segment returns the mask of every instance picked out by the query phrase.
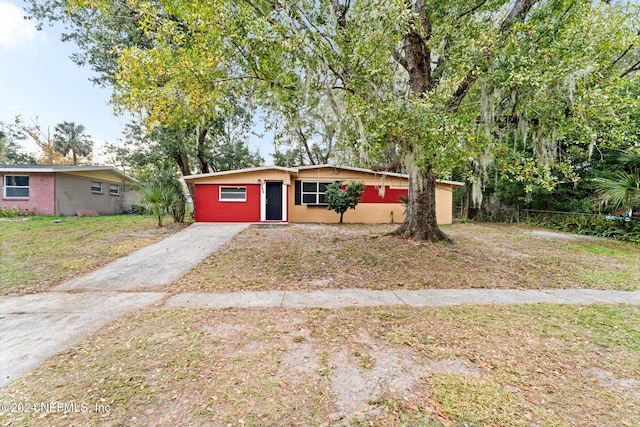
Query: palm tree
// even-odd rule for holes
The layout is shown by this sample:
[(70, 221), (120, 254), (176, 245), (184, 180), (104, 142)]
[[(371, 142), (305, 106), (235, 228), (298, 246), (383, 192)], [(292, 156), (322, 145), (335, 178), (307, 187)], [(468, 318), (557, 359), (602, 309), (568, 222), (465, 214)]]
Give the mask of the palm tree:
[(595, 185), (596, 191), (596, 200), (603, 205), (610, 205), (614, 208), (622, 208), (629, 212), (640, 205), (640, 156), (629, 152), (620, 154), (616, 160), (621, 169), (614, 172), (611, 178), (602, 178), (596, 179)]
[(77, 158), (89, 156), (93, 149), (93, 144), (90, 140), (90, 136), (85, 133), (85, 129), (83, 125), (77, 125), (73, 122), (67, 122), (65, 121), (55, 126), (53, 146), (55, 151), (65, 156), (70, 152), (73, 154), (73, 164), (77, 166)]

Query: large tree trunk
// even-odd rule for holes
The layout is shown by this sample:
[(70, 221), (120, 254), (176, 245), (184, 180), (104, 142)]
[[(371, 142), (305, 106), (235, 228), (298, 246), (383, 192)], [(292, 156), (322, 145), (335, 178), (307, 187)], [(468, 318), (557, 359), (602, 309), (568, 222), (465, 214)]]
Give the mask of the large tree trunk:
[(437, 177), (431, 170), (429, 165), (425, 168), (416, 164), (413, 155), (405, 157), (405, 163), (409, 176), (409, 185), (407, 210), (404, 222), (398, 228), (394, 233), (402, 236), (406, 238), (411, 238), (421, 241), (426, 241), (434, 243), (444, 241), (453, 243), (453, 240), (440, 230), (437, 223), (436, 210), (436, 189)]
[[(180, 170), (183, 177), (191, 175), (190, 165), (188, 156), (184, 150), (180, 149), (177, 153), (174, 153), (173, 157)], [(190, 195), (193, 202), (194, 210), (193, 215), (195, 218), (195, 186), (191, 183), (187, 183), (187, 187)]]
[[(437, 177), (433, 171), (431, 164), (418, 164), (418, 159), (411, 149), (404, 159), (406, 168), (409, 175), (409, 184), (408, 205), (405, 220), (395, 233), (421, 241), (438, 242), (443, 241), (454, 242), (448, 236), (439, 229), (436, 217), (436, 185)], [(421, 20), (422, 30), (424, 35), (420, 33), (420, 29), (415, 27), (404, 37), (403, 56), (395, 56), (408, 73), (410, 90), (415, 96), (422, 97), (433, 87), (431, 64), (431, 51), (428, 44), (431, 34), (432, 21), (424, 1), (417, 1), (414, 7)]]
[(470, 207), (472, 196), (472, 184), (469, 179), (465, 179), (465, 195), (463, 203), (464, 203), (464, 207), (463, 218), (467, 220), (470, 219)]
[(197, 129), (197, 141), (195, 149), (195, 153), (200, 169), (200, 173), (206, 174), (210, 172), (209, 165), (205, 157), (205, 145), (208, 129), (204, 128), (205, 129)]
[[(414, 96), (422, 97), (439, 84), (435, 77), (442, 66), (439, 59), (435, 65), (429, 43), (432, 35), (432, 18), (428, 2), (424, 0), (406, 1), (406, 7), (414, 12), (420, 19), (412, 23), (421, 25), (412, 25), (405, 36), (401, 52), (395, 52), (394, 57), (407, 72), (409, 87)], [(451, 241), (451, 239), (437, 227), (435, 206), (436, 176), (433, 172), (431, 164), (419, 164), (410, 149), (409, 154), (404, 158), (409, 176), (409, 200), (405, 222), (399, 228), (396, 233), (419, 240), (426, 240), (432, 242)], [(454, 92), (446, 110), (455, 113), (485, 67), (476, 64), (471, 67)], [(500, 30), (502, 37), (498, 44), (503, 44), (514, 21), (523, 21), (537, 0), (514, 0), (507, 15), (501, 23)], [(489, 51), (486, 55), (490, 56), (494, 53)]]

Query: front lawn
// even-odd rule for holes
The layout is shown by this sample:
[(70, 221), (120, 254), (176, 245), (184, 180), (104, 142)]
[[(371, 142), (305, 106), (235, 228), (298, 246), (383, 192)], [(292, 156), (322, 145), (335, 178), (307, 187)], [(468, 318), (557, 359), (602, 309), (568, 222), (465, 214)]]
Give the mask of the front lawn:
[[(469, 305), (441, 308), (419, 308), (398, 306), (327, 309), (277, 309), (171, 310), (156, 306), (119, 318), (70, 348), (54, 356), (26, 376), (0, 389), (0, 425), (25, 426), (102, 425), (205, 425), (259, 426), (265, 425), (398, 426), (565, 426), (640, 425), (640, 307), (625, 305), (570, 306), (553, 304), (527, 305)], [(577, 287), (607, 289), (637, 289), (640, 282), (639, 248), (629, 244), (521, 226), (489, 224), (459, 224), (444, 228), (457, 241), (456, 245), (421, 245), (381, 234), (392, 226), (298, 224), (278, 227), (253, 226), (238, 235), (175, 284), (170, 292), (359, 287), (372, 289)], [(18, 264), (18, 254), (38, 267), (39, 282), (16, 281), (12, 291), (39, 290), (39, 284), (61, 282), (59, 263), (82, 259), (76, 274), (166, 235), (175, 229), (157, 229), (152, 218), (111, 217), (107, 218), (69, 218), (58, 224), (42, 219), (2, 227), (2, 266)], [(3, 280), (29, 269), (27, 263)], [(5, 263), (7, 249), (13, 251), (12, 263)], [(61, 253), (46, 252), (51, 244)]]
[(144, 246), (158, 241), (180, 229), (184, 226), (172, 223), (162, 228), (158, 228), (154, 218), (134, 215), (56, 218), (52, 217), (35, 217), (23, 220), (0, 221), (0, 295), (19, 294), (39, 292), (81, 273), (91, 271)]
[(570, 306), (540, 304), (528, 306), (466, 306), (443, 308), (376, 307), (333, 310), (307, 309), (147, 310), (119, 319), (0, 391), (0, 403), (75, 402), (80, 411), (0, 413), (0, 425), (22, 426), (103, 425), (337, 426), (582, 426), (640, 426), (640, 308), (629, 306)]
[(640, 286), (640, 247), (628, 243), (516, 225), (469, 223), (442, 227), (456, 241), (456, 245), (438, 244), (421, 244), (381, 234), (394, 228), (390, 225), (339, 225), (293, 224), (286, 226), (253, 226), (236, 237), (181, 279), (171, 291), (176, 292), (219, 292), (244, 290), (350, 288), (386, 289), (483, 288), (538, 289), (553, 288), (636, 289)]

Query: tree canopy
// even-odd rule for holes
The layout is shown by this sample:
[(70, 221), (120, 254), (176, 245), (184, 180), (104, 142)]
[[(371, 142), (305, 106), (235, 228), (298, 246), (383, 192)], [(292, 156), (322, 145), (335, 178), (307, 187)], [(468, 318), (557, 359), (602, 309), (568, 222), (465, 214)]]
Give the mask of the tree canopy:
[(85, 129), (83, 125), (65, 121), (56, 125), (54, 131), (53, 147), (55, 151), (65, 156), (71, 153), (73, 165), (78, 165), (78, 157), (87, 157), (93, 152), (93, 143), (90, 136), (85, 133)]
[(325, 193), (325, 197), (329, 210), (333, 210), (340, 215), (339, 223), (343, 224), (343, 217), (345, 212), (349, 209), (355, 209), (364, 191), (364, 183), (352, 181), (344, 186), (344, 190), (342, 187), (343, 186), (342, 182), (333, 183), (327, 186)]
[[(206, 120), (229, 108), (225, 100), (244, 96), (289, 118), (288, 130), (304, 130), (301, 114), (305, 119), (326, 110), (332, 114), (336, 143), (347, 148), (348, 160), (360, 164), (374, 164), (390, 153), (396, 153), (411, 179), (406, 219), (398, 231), (404, 235), (435, 242), (447, 238), (437, 227), (435, 212), (435, 179), (447, 177), (454, 167), (462, 167), (480, 189), (484, 172), (495, 163), (511, 179), (551, 188), (578, 178), (568, 152), (575, 147), (590, 152), (600, 144), (615, 145), (635, 137), (623, 130), (637, 106), (637, 97), (632, 96), (635, 72), (640, 68), (635, 3), (577, 0), (458, 0), (445, 2), (421, 0), (326, 0), (274, 1), (136, 0), (127, 2), (126, 25), (140, 42), (118, 44), (118, 37), (109, 37), (116, 47), (112, 52), (114, 103), (127, 110), (144, 113), (147, 122), (173, 127)], [(75, 0), (73, 12), (80, 16), (96, 6), (95, 13), (115, 20), (115, 0)]]
[(24, 152), (19, 142), (25, 139), (25, 136), (16, 125), (0, 122), (0, 164), (35, 164), (36, 160), (33, 156)]

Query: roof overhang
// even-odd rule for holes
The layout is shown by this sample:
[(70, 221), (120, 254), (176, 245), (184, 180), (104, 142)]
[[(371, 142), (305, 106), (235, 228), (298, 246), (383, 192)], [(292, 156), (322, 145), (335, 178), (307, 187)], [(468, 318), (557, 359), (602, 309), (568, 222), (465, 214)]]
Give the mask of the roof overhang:
[(266, 166), (264, 167), (257, 167), (247, 168), (235, 170), (216, 172), (209, 173), (184, 176), (183, 179), (186, 181), (192, 181), (198, 179), (236, 174), (254, 172), (273, 170), (281, 171), (291, 173), (297, 173), (298, 169), (296, 168), (289, 168), (277, 166)]
[[(318, 165), (304, 166), (290, 168), (275, 166), (255, 167), (236, 170), (217, 172), (203, 174), (189, 175), (182, 178), (188, 182), (194, 181), (199, 179), (253, 172), (274, 170), (291, 173), (297, 175), (300, 171), (305, 170), (321, 169), (325, 168), (338, 169), (371, 174), (381, 176), (399, 177), (408, 179), (410, 175), (383, 171), (376, 171), (368, 169), (327, 164)], [(454, 187), (460, 187), (464, 186), (464, 183), (456, 181), (446, 180), (438, 180), (437, 182), (440, 184), (450, 185)]]
[(5, 173), (67, 173), (90, 172), (110, 172), (116, 175), (125, 181), (134, 182), (139, 182), (134, 178), (129, 176), (111, 166), (72, 166), (38, 165), (0, 165), (0, 172)]

